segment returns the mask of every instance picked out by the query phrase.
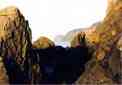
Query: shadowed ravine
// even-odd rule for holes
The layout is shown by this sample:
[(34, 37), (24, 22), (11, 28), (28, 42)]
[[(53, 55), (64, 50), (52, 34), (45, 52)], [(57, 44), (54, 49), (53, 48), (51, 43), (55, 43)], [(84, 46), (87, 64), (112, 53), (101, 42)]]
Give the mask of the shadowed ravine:
[(31, 49), (30, 55), (35, 56), (30, 58), (33, 58), (31, 59), (33, 63), (33, 64), (37, 64), (37, 62), (38, 62), (40, 69), (41, 67), (42, 73), (42, 80), (39, 82), (44, 83), (64, 83), (62, 82), (69, 83), (73, 83), (80, 75), (84, 70), (85, 64), (89, 59), (90, 61), (91, 56), (88, 55), (88, 48), (86, 47), (67, 48), (64, 48), (60, 46), (58, 46), (56, 47), (44, 49)]

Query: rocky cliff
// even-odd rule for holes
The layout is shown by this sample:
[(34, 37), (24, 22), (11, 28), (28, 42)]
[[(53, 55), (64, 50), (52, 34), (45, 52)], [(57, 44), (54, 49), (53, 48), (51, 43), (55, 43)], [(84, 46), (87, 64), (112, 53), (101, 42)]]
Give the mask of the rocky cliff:
[[(3, 60), (4, 63), (7, 71), (7, 76), (8, 74), (10, 78), (11, 76), (11, 80), (9, 78), (9, 81), (11, 81), (14, 79), (19, 79), (15, 77), (17, 74), (13, 72), (18, 70), (15, 70), (15, 68), (13, 68), (14, 64), (18, 65), (18, 69), (19, 67), (21, 72), (22, 71), (24, 70), (23, 64), (24, 65), (26, 58), (28, 49), (30, 48), (31, 44), (31, 32), (29, 26), (28, 21), (26, 21), (24, 17), (16, 7), (8, 7), (0, 11), (0, 55)], [(12, 61), (10, 60), (14, 61), (15, 64), (11, 63), (8, 61)], [(15, 75), (15, 76), (12, 77), (11, 74)], [(9, 72), (8, 69), (11, 69)], [(0, 72), (3, 73), (5, 72)]]
[[(31, 29), (29, 28), (29, 24), (28, 22), (21, 13), (19, 9), (15, 7), (8, 7), (0, 11), (0, 84), (4, 83), (21, 84), (27, 84), (25, 83), (32, 84), (36, 84), (54, 82), (58, 83), (60, 80), (60, 83), (75, 83), (74, 81), (76, 80), (76, 84), (99, 84), (97, 85), (104, 84), (121, 84), (122, 76), (122, 48), (121, 44), (122, 40), (122, 4), (121, 0), (108, 0), (109, 4), (107, 14), (103, 21), (99, 23), (95, 24), (88, 29), (86, 30), (82, 30), (80, 29), (69, 32), (65, 39), (71, 40), (72, 38), (71, 47), (65, 48), (58, 46), (56, 47), (53, 41), (45, 37), (41, 37), (36, 41), (32, 44), (31, 39)], [(62, 73), (63, 75), (59, 74)]]
[[(109, 83), (110, 85), (112, 80), (114, 84), (117, 83), (121, 83), (122, 77), (121, 79), (122, 73), (121, 74), (122, 69), (121, 54), (121, 46), (120, 41), (121, 43), (122, 29), (122, 24), (121, 26), (122, 20), (122, 4), (121, 0), (110, 0), (106, 17), (104, 19), (101, 23), (101, 24), (97, 26), (96, 31), (97, 32), (90, 34), (93, 36), (99, 37), (94, 41), (95, 49), (94, 57), (96, 58), (97, 63), (99, 67), (99, 68), (95, 70), (96, 66), (97, 65), (93, 65), (93, 68), (92, 67), (90, 72), (90, 70), (86, 69), (86, 71), (87, 73), (84, 72), (84, 73), (79, 80), (79, 83), (82, 84), (82, 82), (91, 83), (89, 84), (94, 84), (96, 81), (96, 84), (100, 84), (99, 82), (101, 82), (101, 80), (105, 79), (105, 80), (108, 85)], [(106, 77), (106, 78), (103, 78), (102, 75), (100, 80), (95, 80), (98, 78), (96, 77), (95, 77), (96, 79), (92, 79), (92, 77), (90, 76), (88, 76), (92, 74), (93, 73), (94, 75), (94, 73), (104, 74), (104, 77)], [(103, 73), (100, 73), (99, 72), (100, 68), (99, 70), (100, 67), (102, 71), (103, 69)], [(106, 73), (109, 75), (105, 75), (104, 73)], [(91, 71), (93, 70), (94, 69), (94, 72)], [(102, 84), (104, 84), (105, 82), (103, 82)], [(82, 76), (85, 75), (84, 77)], [(109, 82), (106, 81), (108, 81), (109, 79)], [(102, 72), (101, 70), (100, 72)]]

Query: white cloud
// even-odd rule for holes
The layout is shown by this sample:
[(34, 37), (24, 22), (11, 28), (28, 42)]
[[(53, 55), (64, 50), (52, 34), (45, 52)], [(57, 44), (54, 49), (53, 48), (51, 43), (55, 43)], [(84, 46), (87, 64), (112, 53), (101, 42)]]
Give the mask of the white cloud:
[(14, 5), (18, 7), (19, 7), (22, 12), (26, 17), (29, 20), (32, 31), (33, 40), (36, 40), (39, 36), (44, 35), (52, 39), (54, 38), (51, 38), (59, 34), (64, 34), (69, 31), (76, 28), (80, 28), (88, 26), (95, 22), (102, 20), (105, 15), (105, 12), (107, 4), (107, 0), (0, 0), (0, 8), (6, 7), (6, 6), (10, 5)]

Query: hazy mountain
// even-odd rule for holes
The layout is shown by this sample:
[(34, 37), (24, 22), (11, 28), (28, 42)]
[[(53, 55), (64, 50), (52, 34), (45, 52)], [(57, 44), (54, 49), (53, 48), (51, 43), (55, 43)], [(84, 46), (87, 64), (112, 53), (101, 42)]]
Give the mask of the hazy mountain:
[(91, 38), (91, 33), (93, 33), (96, 29), (96, 27), (101, 23), (99, 22), (98, 22), (94, 24), (88, 28), (83, 28), (75, 29), (70, 31), (64, 35), (59, 35), (55, 37), (55, 41), (58, 42), (66, 42), (70, 44), (70, 43), (79, 32), (85, 32), (86, 33), (86, 37), (90, 38), (88, 37), (90, 36)]

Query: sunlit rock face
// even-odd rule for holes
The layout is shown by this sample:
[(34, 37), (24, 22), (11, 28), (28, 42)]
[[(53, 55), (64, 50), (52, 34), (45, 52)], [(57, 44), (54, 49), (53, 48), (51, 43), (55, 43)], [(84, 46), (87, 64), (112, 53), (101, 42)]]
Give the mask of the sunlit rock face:
[[(106, 53), (105, 54), (111, 51), (112, 47), (117, 46), (115, 46), (122, 33), (122, 23), (121, 25), (122, 21), (122, 4), (121, 2), (113, 6), (112, 8), (107, 14), (102, 23), (98, 26), (96, 30), (99, 36), (100, 36), (99, 41), (99, 42), (98, 48), (100, 49), (104, 49), (102, 50)], [(101, 59), (98, 55), (97, 58), (101, 60), (102, 58)], [(101, 53), (97, 51), (97, 54)]]
[(40, 37), (38, 40), (33, 43), (33, 48), (43, 49), (53, 47), (55, 46), (54, 42), (49, 39), (46, 37)]
[[(1, 59), (0, 64), (1, 66), (3, 60), (5, 64), (6, 66), (8, 65), (12, 66), (10, 64), (6, 64), (7, 63), (9, 62), (7, 60), (11, 59), (15, 60), (16, 64), (21, 65), (23, 64), (26, 58), (27, 52), (31, 45), (31, 33), (28, 23), (20, 12), (16, 7), (8, 7), (6, 8), (1, 10), (0, 13), (0, 57), (2, 60)], [(1, 80), (6, 80), (5, 78), (7, 77), (2, 77), (3, 74), (7, 71), (4, 70), (6, 69), (2, 70), (4, 67), (4, 64), (2, 68), (0, 65), (0, 81), (1, 83)], [(3, 73), (2, 76), (1, 73), (2, 73)]]
[(10, 7), (6, 8), (0, 11), (0, 48), (1, 56), (10, 57), (10, 56), (15, 58), (17, 62), (18, 63), (22, 63), (22, 62), (26, 55), (26, 52), (30, 46), (31, 38), (31, 33), (28, 23), (24, 18), (22, 14), (20, 12), (16, 7)]
[(85, 44), (85, 33), (83, 32), (79, 32), (74, 38), (71, 42), (71, 47), (84, 46)]
[(121, 2), (121, 0), (107, 0), (108, 4), (107, 13), (113, 8), (113, 6), (119, 2)]
[[(97, 27), (95, 31), (96, 33), (96, 37), (100, 37), (98, 39), (94, 39), (94, 42), (98, 42), (93, 44), (95, 44), (95, 51), (94, 55), (95, 59), (94, 58), (94, 63), (88, 63), (88, 65), (87, 66), (91, 68), (86, 68), (85, 72), (84, 72), (76, 83), (81, 84), (99, 84), (97, 85), (104, 84), (121, 84), (122, 78), (122, 69), (121, 54), (122, 49), (121, 45), (122, 27), (122, 2), (121, 2), (122, 0), (110, 0), (109, 2), (108, 11), (106, 16), (102, 22)], [(91, 32), (92, 37), (93, 36), (95, 35), (93, 31), (93, 35)], [(92, 38), (91, 40), (93, 40)]]
[(88, 42), (88, 44), (97, 44), (99, 41), (100, 36), (98, 34), (96, 30), (97, 28), (101, 23), (102, 22), (98, 22), (94, 24), (84, 31), (86, 35), (86, 38)]
[(113, 85), (114, 83), (111, 78), (108, 78), (110, 77), (106, 75), (108, 75), (106, 71), (105, 73), (105, 70), (98, 64), (93, 63), (94, 65), (90, 65), (92, 66), (89, 68), (87, 68), (87, 69), (76, 82), (76, 84), (88, 84), (101, 85), (105, 84), (106, 85), (106, 84)]
[[(122, 73), (122, 69), (121, 67), (122, 65), (120, 61), (120, 51), (118, 49), (114, 48), (114, 49), (110, 55), (109, 54), (109, 58), (103, 59), (100, 63), (98, 60), (94, 58), (87, 63), (86, 65), (85, 72), (82, 74), (81, 75), (76, 82), (76, 84), (98, 84), (96, 85), (107, 84), (113, 85), (116, 84), (121, 84), (122, 82), (121, 83), (122, 77), (121, 79)], [(102, 61), (102, 65), (101, 63)]]
[(122, 0), (107, 0), (108, 4), (108, 8), (109, 8), (115, 4), (117, 2)]

